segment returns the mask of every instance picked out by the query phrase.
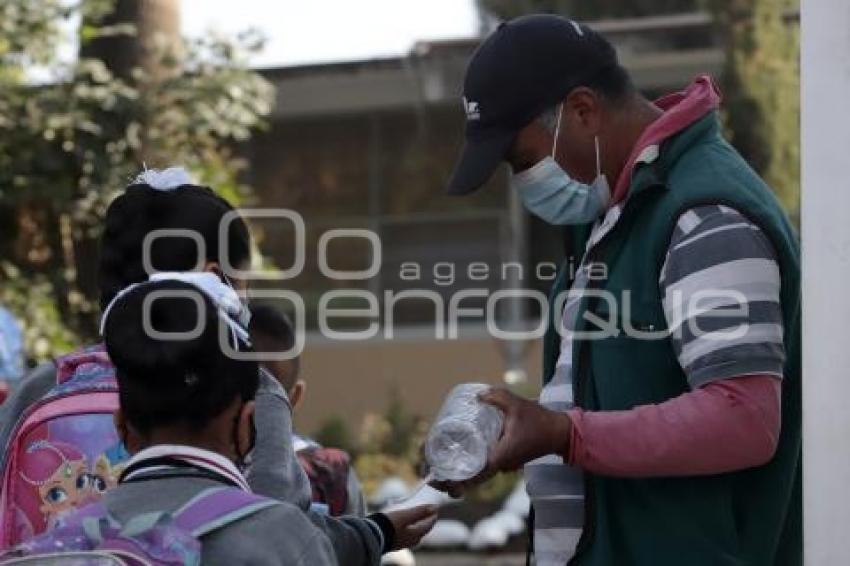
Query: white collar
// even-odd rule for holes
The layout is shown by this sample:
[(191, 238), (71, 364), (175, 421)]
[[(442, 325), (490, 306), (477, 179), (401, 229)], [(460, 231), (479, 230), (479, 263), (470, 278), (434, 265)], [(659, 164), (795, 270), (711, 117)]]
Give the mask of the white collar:
[[(167, 457), (174, 458), (185, 461), (197, 467), (202, 468), (223, 476), (231, 480), (242, 489), (250, 492), (251, 490), (244, 476), (232, 461), (218, 453), (208, 450), (185, 445), (159, 444), (144, 449), (135, 454), (126, 464), (127, 468), (142, 461)], [(147, 470), (140, 469), (127, 475), (126, 481)]]

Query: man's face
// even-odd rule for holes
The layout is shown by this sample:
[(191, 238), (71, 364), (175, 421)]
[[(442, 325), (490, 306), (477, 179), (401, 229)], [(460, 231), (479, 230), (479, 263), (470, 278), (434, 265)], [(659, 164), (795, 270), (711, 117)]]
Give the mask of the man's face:
[(553, 137), (536, 119), (521, 130), (517, 135), (513, 145), (506, 156), (506, 160), (515, 174), (530, 168), (552, 153)]
[(600, 129), (602, 107), (596, 93), (583, 87), (579, 87), (571, 92), (562, 102), (558, 140), (555, 146), (554, 132), (550, 132), (536, 119), (518, 132), (515, 140), (506, 158), (514, 173), (524, 171), (552, 154), (553, 146), (555, 150), (554, 159), (570, 176), (584, 183), (591, 183), (596, 177), (595, 137)]

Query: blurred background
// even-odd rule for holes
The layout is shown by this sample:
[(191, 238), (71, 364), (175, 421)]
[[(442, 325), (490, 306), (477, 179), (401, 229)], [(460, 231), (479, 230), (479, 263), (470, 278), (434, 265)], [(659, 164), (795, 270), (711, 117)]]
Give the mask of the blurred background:
[[(466, 380), (505, 383), (530, 396), (540, 383), (540, 344), (535, 341), (500, 341), (489, 336), (481, 319), (465, 318), (456, 341), (437, 338), (438, 299), (398, 299), (391, 306), (395, 337), (350, 343), (329, 340), (318, 333), (315, 311), (322, 294), (355, 284), (382, 297), (412, 289), (427, 290), (443, 301), (461, 288), (549, 290), (554, 268), (563, 258), (561, 233), (526, 213), (507, 188), (505, 172), (472, 198), (448, 198), (442, 191), (462, 142), (461, 83), (466, 62), (481, 38), (504, 19), (535, 12), (561, 13), (588, 23), (611, 39), (640, 89), (652, 97), (683, 88), (697, 73), (712, 73), (724, 92), (723, 118), (729, 138), (775, 190), (795, 222), (799, 214), (799, 12), (796, 0), (407, 0), (241, 1), (207, 0), (0, 0), (0, 315), (4, 378), (11, 380), (36, 363), (97, 339), (97, 237), (106, 204), (142, 168), (184, 164), (202, 181), (241, 206), (292, 208), (303, 215), (308, 232), (305, 272), (283, 285), (301, 294), (307, 307), (307, 335), (302, 367), (310, 395), (296, 422), (300, 431), (351, 452), (368, 494), (374, 496), (388, 476), (414, 483), (419, 445), (430, 418), (452, 385)], [(380, 274), (366, 281), (334, 282), (320, 274), (315, 251), (320, 235), (333, 228), (369, 228), (381, 237), (383, 262)], [(292, 231), (284, 225), (255, 221), (259, 261), (267, 269), (292, 264)], [(329, 264), (336, 269), (362, 269), (372, 262), (367, 242), (340, 240), (329, 247)], [(469, 525), (502, 503), (517, 481), (509, 476), (493, 482), (472, 497), (482, 507), (457, 513)], [(503, 301), (498, 312), (500, 328), (534, 327), (541, 313), (535, 302)], [(415, 282), (400, 277), (403, 262), (420, 263), (421, 275)], [(469, 276), (468, 265), (483, 262), (491, 268), (484, 281)], [(520, 560), (511, 553), (487, 557), (493, 564)], [(366, 325), (350, 319), (333, 325), (357, 330)], [(517, 536), (503, 548), (521, 550)]]

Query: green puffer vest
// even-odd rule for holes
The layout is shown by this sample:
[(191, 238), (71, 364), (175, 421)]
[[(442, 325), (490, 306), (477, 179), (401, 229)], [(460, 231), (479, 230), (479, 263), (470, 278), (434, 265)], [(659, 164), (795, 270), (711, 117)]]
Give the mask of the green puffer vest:
[[(607, 264), (607, 279), (590, 285), (614, 294), (619, 304), (614, 314), (609, 302), (585, 297), (579, 310), (580, 329), (595, 330), (585, 318), (585, 312), (617, 320), (617, 328), (666, 330), (658, 278), (676, 222), (683, 211), (705, 204), (723, 204), (733, 207), (761, 228), (775, 248), (780, 265), (786, 361), (782, 393), (782, 429), (777, 452), (768, 465), (723, 475), (677, 478), (626, 479), (586, 474), (586, 519), (584, 535), (572, 564), (584, 566), (800, 566), (802, 562), (800, 299), (800, 262), (797, 235), (769, 188), (721, 136), (716, 113), (710, 113), (661, 145), (658, 158), (635, 168), (628, 198), (618, 224), (591, 252), (593, 261)], [(621, 332), (615, 337), (575, 342), (573, 354), (575, 398), (578, 406), (591, 411), (625, 410), (641, 405), (665, 402), (690, 390), (668, 337), (652, 340), (638, 339)], [(553, 311), (544, 344), (544, 379), (550, 379), (560, 350), (560, 338), (554, 327), (562, 315)], [(574, 230), (574, 258), (581, 258), (590, 228), (584, 227)], [(571, 285), (568, 260), (553, 287), (553, 297)]]

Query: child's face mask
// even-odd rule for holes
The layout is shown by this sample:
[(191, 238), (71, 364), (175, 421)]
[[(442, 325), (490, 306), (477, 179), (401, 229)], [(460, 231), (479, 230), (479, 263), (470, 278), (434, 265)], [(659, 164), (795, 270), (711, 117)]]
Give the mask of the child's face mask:
[[(242, 306), (237, 314), (236, 312), (234, 318), (243, 328), (248, 329), (251, 318), (251, 312), (249, 306), (249, 300), (246, 296), (239, 295)], [(239, 290), (232, 280), (223, 273), (221, 275), (225, 284), (239, 294)]]

